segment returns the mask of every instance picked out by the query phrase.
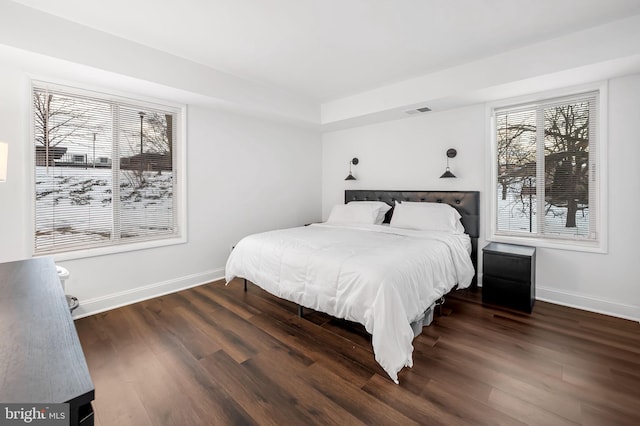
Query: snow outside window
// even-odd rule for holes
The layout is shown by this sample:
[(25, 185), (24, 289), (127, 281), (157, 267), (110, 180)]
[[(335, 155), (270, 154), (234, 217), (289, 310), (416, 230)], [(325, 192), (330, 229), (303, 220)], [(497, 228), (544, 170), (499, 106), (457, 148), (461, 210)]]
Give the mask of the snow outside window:
[(597, 145), (599, 92), (590, 92), (566, 97), (546, 100), (528, 104), (503, 107), (493, 109), (495, 148), (495, 170), (494, 174), (495, 200), (494, 235), (572, 242), (597, 242), (599, 238), (598, 221), (598, 152)]
[(52, 254), (180, 237), (178, 214), (179, 195), (177, 149), (180, 133), (181, 109), (125, 99), (38, 82), (32, 84), (34, 170), (35, 176), (35, 254)]

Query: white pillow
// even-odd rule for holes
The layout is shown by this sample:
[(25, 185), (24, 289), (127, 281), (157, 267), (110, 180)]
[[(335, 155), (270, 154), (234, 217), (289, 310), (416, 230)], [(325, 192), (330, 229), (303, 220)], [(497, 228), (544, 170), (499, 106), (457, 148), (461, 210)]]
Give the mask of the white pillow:
[(386, 214), (391, 208), (391, 206), (384, 202), (378, 201), (351, 201), (346, 205), (351, 205), (353, 204), (370, 206), (375, 211), (377, 215), (374, 223), (379, 225), (383, 223)]
[(346, 223), (369, 224), (374, 224), (377, 218), (377, 211), (368, 205), (352, 204), (344, 204), (340, 205), (336, 205), (333, 207), (329, 217), (326, 223)]
[(415, 202), (404, 202), (400, 203), (396, 202), (396, 204), (391, 221), (391, 227), (422, 230), (439, 231), (443, 231), (455, 233), (464, 233), (464, 228), (459, 220), (461, 217), (456, 209), (447, 204), (441, 203)]

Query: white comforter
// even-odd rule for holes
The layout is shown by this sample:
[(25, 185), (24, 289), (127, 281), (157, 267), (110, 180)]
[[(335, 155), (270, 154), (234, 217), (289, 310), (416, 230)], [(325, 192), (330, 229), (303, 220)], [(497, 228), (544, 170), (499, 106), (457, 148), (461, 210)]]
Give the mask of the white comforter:
[(279, 230), (247, 236), (236, 245), (226, 264), (226, 283), (237, 277), (245, 278), (272, 294), (300, 305), (363, 324), (371, 336), (376, 360), (397, 384), (397, 373), (405, 366), (412, 366), (413, 339), (414, 335), (410, 323), (417, 319), (439, 298), (458, 284), (459, 288), (467, 288), (475, 274), (470, 257), (470, 241), (468, 235), (408, 230), (381, 226), (313, 224), (309, 226)]

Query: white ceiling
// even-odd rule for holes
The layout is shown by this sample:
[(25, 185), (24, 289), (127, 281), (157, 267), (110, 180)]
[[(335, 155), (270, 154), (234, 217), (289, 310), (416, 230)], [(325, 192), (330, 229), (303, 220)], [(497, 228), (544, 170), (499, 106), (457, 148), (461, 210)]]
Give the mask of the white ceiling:
[(322, 102), (340, 98), (560, 36), (640, 13), (640, 0), (179, 0), (14, 0), (24, 5), (241, 77), (266, 84)]

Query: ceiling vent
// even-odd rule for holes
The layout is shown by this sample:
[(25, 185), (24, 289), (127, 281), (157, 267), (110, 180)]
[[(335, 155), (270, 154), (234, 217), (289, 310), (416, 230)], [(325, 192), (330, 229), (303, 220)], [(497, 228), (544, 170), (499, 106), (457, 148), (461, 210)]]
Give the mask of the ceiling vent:
[(426, 107), (422, 107), (405, 111), (405, 113), (410, 115), (414, 114), (418, 114), (428, 112), (432, 110), (430, 108), (425, 106)]

